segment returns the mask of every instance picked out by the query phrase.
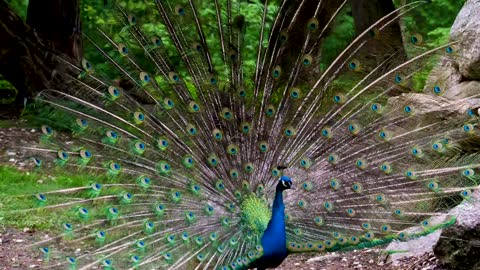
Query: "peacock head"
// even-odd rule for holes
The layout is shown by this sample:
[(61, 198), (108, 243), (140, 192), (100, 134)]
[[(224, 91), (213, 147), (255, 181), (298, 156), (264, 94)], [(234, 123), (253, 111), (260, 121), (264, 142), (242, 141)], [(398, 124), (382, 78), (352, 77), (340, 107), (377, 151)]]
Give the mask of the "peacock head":
[(282, 176), (280, 179), (279, 183), (278, 183), (276, 188), (281, 191), (289, 189), (292, 189), (293, 183), (292, 179), (287, 176)]

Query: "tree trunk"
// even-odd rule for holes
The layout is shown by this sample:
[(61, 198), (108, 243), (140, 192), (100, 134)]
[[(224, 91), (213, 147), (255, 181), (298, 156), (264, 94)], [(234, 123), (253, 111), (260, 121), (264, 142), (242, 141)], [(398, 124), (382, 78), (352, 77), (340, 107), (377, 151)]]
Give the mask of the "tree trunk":
[(80, 16), (80, 5), (79, 0), (71, 0), (67, 1), (59, 0), (30, 0), (27, 13), (27, 24), (38, 34), (44, 39), (49, 40), (53, 50), (68, 56), (79, 64), (82, 57), (83, 49)]
[[(356, 33), (359, 35), (380, 19), (395, 10), (395, 7), (392, 0), (350, 0), (350, 5), (352, 9), (352, 15), (354, 19)], [(402, 33), (400, 23), (400, 18), (398, 20), (390, 24), (383, 30), (379, 38), (381, 42), (378, 41), (372, 42), (364, 47), (368, 47), (369, 54), (379, 56), (379, 62), (384, 60), (393, 53), (397, 53), (398, 59), (402, 61), (406, 59), (406, 54), (403, 42)]]
[[(27, 21), (33, 24), (34, 29), (28, 25), (11, 9), (5, 1), (0, 0), (0, 35), (3, 39), (0, 43), (0, 74), (17, 89), (17, 96), (14, 104), (2, 106), (4, 111), (8, 110), (11, 117), (16, 116), (22, 111), (26, 98), (32, 98), (43, 89), (56, 88), (67, 78), (58, 78), (65, 76), (59, 70), (66, 68), (64, 59), (74, 63), (81, 59), (82, 47), (79, 20), (79, 13), (78, 1), (67, 1), (53, 0), (45, 1), (31, 0), (29, 8)], [(53, 3), (68, 2), (53, 10)], [(44, 7), (49, 1), (52, 5), (48, 8)], [(71, 28), (75, 23), (78, 27)], [(42, 3), (42, 7), (37, 6)]]

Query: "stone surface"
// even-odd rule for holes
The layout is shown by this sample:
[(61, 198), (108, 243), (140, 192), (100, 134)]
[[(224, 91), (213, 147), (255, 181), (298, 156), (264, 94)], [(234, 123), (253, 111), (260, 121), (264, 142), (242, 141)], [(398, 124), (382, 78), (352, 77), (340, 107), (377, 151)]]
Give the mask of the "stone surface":
[(434, 252), (441, 264), (450, 269), (480, 269), (480, 191), (478, 190), (473, 192), (471, 200), (464, 202), (450, 211), (449, 214), (457, 216), (457, 220), (456, 224), (445, 229), (443, 231), (439, 240), (434, 248)]
[(480, 98), (478, 99), (464, 100), (460, 99), (456, 100), (448, 99), (444, 97), (428, 95), (429, 94), (410, 93), (402, 94), (402, 95), (389, 98), (388, 102), (388, 106), (400, 106), (402, 107), (407, 104), (412, 106), (415, 108), (415, 112), (419, 114), (430, 114), (435, 113), (436, 117), (457, 116), (462, 116), (466, 114), (468, 109), (480, 106)]
[(448, 90), (443, 97), (444, 97), (448, 99), (456, 100), (468, 97), (479, 98), (480, 98), (480, 81), (465, 81), (452, 86)]
[[(404, 258), (413, 257), (417, 257), (422, 255), (426, 253), (432, 253), (434, 247), (437, 243), (443, 230), (437, 230), (436, 232), (420, 237), (411, 239), (408, 241), (396, 241), (392, 242), (387, 246), (385, 250), (388, 251), (387, 262), (392, 262), (393, 265), (397, 265)], [(435, 225), (445, 223), (452, 217), (446, 214), (437, 216), (430, 218), (430, 223)], [(422, 226), (416, 226), (409, 229), (405, 232), (410, 234), (419, 233), (424, 230)]]
[(454, 41), (459, 41), (458, 50), (454, 57), (455, 60), (458, 64), (461, 75), (467, 80), (480, 80), (480, 1), (476, 0), (467, 0), (464, 6), (459, 13), (451, 29), (451, 39)]
[[(387, 256), (387, 261), (393, 265), (397, 265), (405, 258), (414, 257), (418, 257), (426, 253), (434, 253), (439, 260), (441, 265), (448, 269), (480, 269), (480, 190), (473, 192), (471, 198), (464, 201), (444, 215), (440, 215), (430, 219), (430, 224), (436, 224), (443, 223), (452, 217), (456, 217), (456, 223), (453, 225), (425, 236), (413, 239), (403, 242), (399, 241), (395, 241), (389, 244), (386, 249), (391, 254)], [(422, 226), (416, 226), (409, 229), (406, 233), (412, 233), (422, 231)]]
[[(450, 40), (457, 43), (452, 46), (456, 53), (443, 56), (439, 63), (432, 71), (427, 81), (424, 92), (433, 95), (439, 95), (451, 100), (458, 100), (466, 97), (470, 97), (480, 95), (480, 1), (476, 0), (467, 0), (464, 6), (458, 15), (452, 27), (450, 35)], [(434, 90), (437, 85), (441, 91), (435, 94)]]

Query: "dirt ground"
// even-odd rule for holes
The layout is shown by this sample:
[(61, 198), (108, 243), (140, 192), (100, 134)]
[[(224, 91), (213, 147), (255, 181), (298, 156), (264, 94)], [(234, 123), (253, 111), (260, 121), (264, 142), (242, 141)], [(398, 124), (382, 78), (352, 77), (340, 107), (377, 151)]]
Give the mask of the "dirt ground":
[[(303, 269), (308, 270), (343, 270), (350, 269), (383, 270), (442, 270), (444, 269), (437, 265), (438, 261), (433, 254), (427, 253), (419, 257), (410, 257), (396, 263), (386, 263), (387, 256), (383, 252), (380, 247), (375, 249), (367, 249), (346, 253), (315, 254), (297, 255), (291, 255), (287, 259), (277, 270)], [(0, 270), (13, 270), (36, 269), (42, 268), (46, 266), (43, 261), (40, 254), (27, 246), (37, 237), (40, 232), (33, 232), (28, 229), (21, 231), (5, 228), (0, 230)]]

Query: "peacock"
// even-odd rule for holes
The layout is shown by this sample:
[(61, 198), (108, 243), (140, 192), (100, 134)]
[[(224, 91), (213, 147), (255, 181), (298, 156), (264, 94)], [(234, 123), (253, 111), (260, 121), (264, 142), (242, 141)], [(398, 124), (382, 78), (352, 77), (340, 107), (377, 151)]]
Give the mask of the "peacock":
[[(195, 1), (191, 0), (145, 0), (156, 21), (148, 21), (134, 10), (130, 2), (115, 1), (107, 12), (114, 14), (106, 27), (84, 35), (86, 42), (96, 48), (98, 63), (88, 61), (89, 54), (79, 63), (61, 58), (66, 67), (57, 71), (63, 80), (58, 89), (43, 89), (34, 103), (48, 113), (39, 129), (39, 144), (19, 146), (29, 153), (28, 161), (34, 171), (52, 173), (61, 172), (85, 176), (82, 185), (50, 188), (11, 198), (10, 204), (25, 200), (30, 207), (14, 210), (19, 215), (35, 215), (52, 220), (56, 225), (47, 236), (35, 241), (30, 247), (42, 254), (46, 269), (264, 269), (277, 267), (291, 253), (345, 251), (385, 244), (393, 240), (402, 241), (428, 234), (455, 222), (455, 217), (436, 218), (446, 210), (469, 199), (478, 186), (479, 154), (471, 148), (478, 136), (478, 115), (470, 98), (461, 99), (446, 108), (442, 95), (448, 91), (448, 82), (440, 79), (426, 84), (425, 89), (418, 89), (418, 78), (438, 63), (438, 58), (453, 58), (458, 52), (458, 39), (439, 46), (428, 45), (424, 36), (398, 24), (417, 9), (429, 5), (429, 1), (410, 1), (378, 19), (359, 33), (330, 59), (326, 55), (335, 50), (328, 46), (332, 32), (354, 3), (350, 1), (330, 1), (334, 8), (325, 10), (325, 1), (273, 0), (250, 1), (236, 0)], [(402, 31), (402, 46), (392, 46), (396, 31)], [(255, 12), (258, 20), (253, 22), (246, 20), (248, 12)], [(426, 98), (431, 106), (418, 101)]]

